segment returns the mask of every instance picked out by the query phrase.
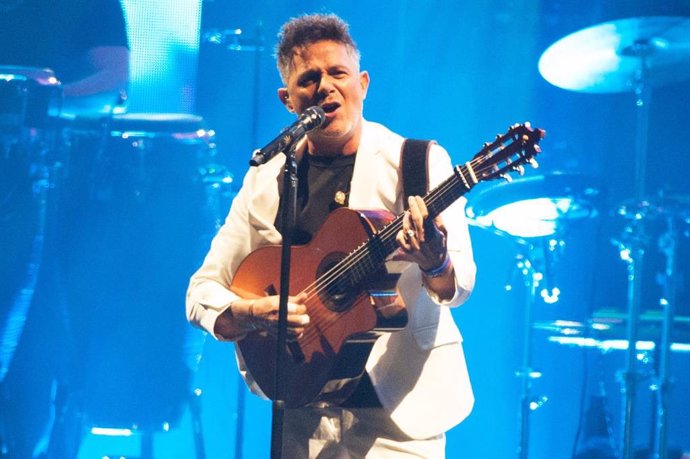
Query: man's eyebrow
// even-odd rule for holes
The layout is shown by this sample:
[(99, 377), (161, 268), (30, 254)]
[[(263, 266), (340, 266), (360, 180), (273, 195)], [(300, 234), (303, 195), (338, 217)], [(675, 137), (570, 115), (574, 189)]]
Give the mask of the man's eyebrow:
[(312, 78), (316, 76), (320, 73), (317, 69), (313, 68), (309, 69), (307, 69), (297, 75), (298, 81), (302, 81), (306, 79)]
[(349, 70), (350, 67), (348, 65), (344, 64), (335, 64), (327, 68), (329, 71), (336, 70)]

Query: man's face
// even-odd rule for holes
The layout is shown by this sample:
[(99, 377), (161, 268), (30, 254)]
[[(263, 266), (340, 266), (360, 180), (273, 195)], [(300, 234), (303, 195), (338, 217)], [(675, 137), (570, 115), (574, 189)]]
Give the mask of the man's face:
[(367, 72), (360, 72), (358, 62), (345, 45), (332, 41), (319, 41), (295, 52), (286, 88), (281, 88), (278, 92), (280, 99), (290, 111), (300, 114), (306, 109), (314, 105), (319, 105), (325, 110), (327, 120), (322, 127), (310, 132), (308, 136), (310, 149), (313, 154), (326, 153), (354, 153), (358, 147), (361, 133), (363, 104), (369, 83), (369, 78)]

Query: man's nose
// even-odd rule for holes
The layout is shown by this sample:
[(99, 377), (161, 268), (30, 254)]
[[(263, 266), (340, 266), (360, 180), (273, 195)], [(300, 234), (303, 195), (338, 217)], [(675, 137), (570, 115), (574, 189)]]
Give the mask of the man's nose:
[(318, 93), (324, 96), (331, 92), (335, 89), (334, 82), (333, 78), (328, 75), (322, 75), (319, 82)]

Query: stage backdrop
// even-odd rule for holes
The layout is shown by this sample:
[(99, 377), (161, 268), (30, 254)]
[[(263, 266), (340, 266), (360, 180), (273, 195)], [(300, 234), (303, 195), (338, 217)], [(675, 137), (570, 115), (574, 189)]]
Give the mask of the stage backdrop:
[(172, 2), (163, 0), (122, 0), (125, 11), (131, 54), (131, 79), (128, 111), (133, 112), (156, 112), (189, 113), (193, 112), (195, 99), (201, 6), (200, 0), (181, 0)]

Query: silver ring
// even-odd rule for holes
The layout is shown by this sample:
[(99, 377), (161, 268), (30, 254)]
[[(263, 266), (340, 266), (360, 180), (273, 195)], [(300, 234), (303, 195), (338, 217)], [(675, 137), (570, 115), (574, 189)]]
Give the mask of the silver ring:
[(405, 232), (405, 238), (408, 240), (415, 236), (415, 232), (413, 230), (409, 229)]

